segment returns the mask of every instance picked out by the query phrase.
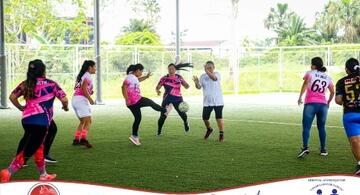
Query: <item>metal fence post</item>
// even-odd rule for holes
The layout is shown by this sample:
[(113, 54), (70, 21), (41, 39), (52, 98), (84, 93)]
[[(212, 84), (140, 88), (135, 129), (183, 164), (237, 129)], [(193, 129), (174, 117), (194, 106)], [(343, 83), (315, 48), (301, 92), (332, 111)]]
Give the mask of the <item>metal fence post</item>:
[(0, 0), (0, 76), (1, 80), (0, 81), (1, 89), (0, 104), (0, 108), (8, 108), (7, 101), (7, 75), (5, 53), (4, 25), (4, 11), (3, 0)]
[(283, 48), (280, 48), (279, 55), (279, 92), (282, 92), (283, 90)]

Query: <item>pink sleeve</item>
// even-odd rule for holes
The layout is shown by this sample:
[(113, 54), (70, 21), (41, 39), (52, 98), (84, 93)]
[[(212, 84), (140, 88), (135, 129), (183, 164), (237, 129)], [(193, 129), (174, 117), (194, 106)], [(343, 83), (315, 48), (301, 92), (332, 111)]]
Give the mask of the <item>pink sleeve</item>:
[(182, 85), (186, 85), (187, 83), (183, 78), (183, 77), (179, 75), (179, 79), (180, 79)]
[(88, 84), (91, 82), (91, 78), (87, 77), (89, 76), (84, 76), (86, 77), (83, 77), (82, 83), (86, 81)]
[(128, 86), (129, 86), (130, 82), (126, 79), (123, 81), (123, 85)]
[(24, 91), (24, 87), (23, 82), (19, 84), (12, 92), (12, 94), (16, 96), (17, 97), (19, 97), (23, 95)]
[(57, 83), (55, 83), (54, 90), (55, 95), (58, 99), (62, 99), (62, 98), (66, 97), (66, 94), (62, 89)]
[(309, 80), (311, 77), (312, 76), (308, 73), (306, 73), (303, 78), (303, 80)]
[(165, 77), (162, 77), (159, 82), (158, 85), (159, 85), (163, 86), (165, 82)]

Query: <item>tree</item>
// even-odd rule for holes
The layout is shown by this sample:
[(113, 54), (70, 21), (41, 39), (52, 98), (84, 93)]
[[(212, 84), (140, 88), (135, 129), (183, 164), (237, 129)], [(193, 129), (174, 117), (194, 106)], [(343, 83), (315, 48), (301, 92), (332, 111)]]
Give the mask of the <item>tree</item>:
[(143, 19), (130, 19), (130, 24), (127, 26), (123, 27), (122, 31), (125, 33), (132, 32), (142, 32), (147, 30), (148, 31), (155, 33), (155, 29), (153, 25), (150, 22)]
[(299, 45), (308, 45), (315, 44), (318, 42), (316, 41), (317, 37), (314, 29), (307, 28), (303, 18), (302, 18), (293, 12), (288, 9), (288, 5), (286, 3), (284, 4), (278, 3), (276, 9), (271, 7), (270, 12), (264, 22), (265, 27), (277, 33), (276, 43), (282, 45), (292, 45), (290, 46)]
[(117, 37), (116, 44), (123, 45), (149, 45), (158, 46), (162, 45), (160, 39), (158, 35), (152, 32), (146, 30), (142, 32), (129, 32), (118, 38)]
[(325, 5), (325, 9), (319, 14), (315, 23), (315, 28), (320, 36), (322, 37), (322, 42), (341, 43), (341, 42), (350, 43), (355, 43), (360, 41), (360, 0), (333, 0)]
[(267, 17), (264, 21), (264, 24), (267, 29), (274, 30), (281, 28), (285, 26), (289, 20), (290, 16), (294, 14), (294, 12), (289, 11), (288, 6), (288, 4), (284, 3), (285, 4), (278, 3), (276, 7), (276, 9), (271, 7), (270, 12)]
[(344, 32), (343, 40), (348, 43), (354, 43), (360, 41), (359, 39), (360, 35), (360, 1), (358, 0), (339, 0), (337, 6), (338, 4), (338, 16), (341, 27)]
[(132, 9), (139, 17), (140, 15), (140, 19), (144, 19), (150, 23), (152, 25), (154, 25), (159, 21), (160, 17), (159, 12), (160, 14), (160, 7), (158, 2), (156, 1), (158, 0), (128, 0), (128, 2), (132, 5)]
[(324, 11), (320, 13), (317, 13), (317, 15), (315, 23), (314, 28), (320, 36), (319, 35), (320, 39), (319, 41), (327, 43), (335, 43), (339, 41), (339, 37), (337, 35), (339, 31), (339, 24), (337, 16), (337, 5), (333, 2), (330, 1), (325, 7)]
[(275, 31), (278, 35), (279, 44), (282, 45), (290, 46), (301, 45), (312, 45), (317, 43), (316, 41), (316, 37), (315, 30), (307, 28), (303, 18), (293, 13), (290, 17), (288, 22), (287, 22), (281, 27), (275, 30)]
[[(63, 43), (64, 39), (67, 34), (73, 35), (75, 36), (71, 36), (71, 43), (78, 43), (83, 39), (87, 39), (91, 29), (85, 22), (86, 20), (84, 2), (86, 0), (71, 0), (71, 2), (65, 2), (65, 0), (5, 0), (4, 2), (5, 8), (4, 12), (5, 20), (5, 36), (6, 42), (15, 43), (25, 43), (28, 38), (37, 40), (41, 43)], [(67, 19), (56, 17), (55, 3), (71, 3), (77, 5), (79, 9), (78, 15), (73, 19)]]

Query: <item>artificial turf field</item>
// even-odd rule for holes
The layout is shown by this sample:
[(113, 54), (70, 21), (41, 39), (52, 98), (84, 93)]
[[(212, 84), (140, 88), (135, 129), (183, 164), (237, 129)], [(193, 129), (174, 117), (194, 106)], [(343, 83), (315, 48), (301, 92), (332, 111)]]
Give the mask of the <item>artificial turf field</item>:
[[(85, 182), (166, 192), (190, 192), (207, 191), (296, 177), (324, 174), (348, 174), (353, 172), (355, 164), (341, 122), (342, 112), (341, 108), (332, 104), (329, 111), (327, 123), (327, 145), (329, 154), (326, 158), (319, 155), (319, 144), (317, 128), (313, 127), (311, 132), (310, 145), (310, 154), (304, 159), (296, 159), (297, 154), (301, 146), (301, 124), (302, 108), (296, 105), (296, 96), (283, 96), (274, 94), (270, 97), (278, 99), (272, 103), (267, 97), (254, 99), (250, 96), (232, 97), (225, 97), (224, 117), (225, 121), (225, 140), (222, 144), (218, 142), (218, 132), (214, 131), (209, 140), (203, 140), (205, 131), (201, 117), (202, 107), (200, 98), (184, 98), (190, 103), (189, 120), (191, 129), (189, 134), (185, 135), (180, 117), (173, 111), (165, 123), (162, 137), (156, 137), (158, 113), (149, 108), (142, 108), (143, 117), (140, 129), (141, 146), (134, 146), (128, 140), (133, 119), (129, 110), (124, 106), (123, 102), (110, 102), (105, 105), (92, 107), (93, 121), (89, 139), (95, 148), (88, 149), (78, 146), (71, 145), (75, 128), (79, 122), (72, 110), (66, 113), (57, 105), (55, 109), (55, 120), (58, 126), (58, 133), (51, 151), (52, 157), (58, 160), (57, 164), (47, 166), (48, 173), (57, 173), (58, 180), (69, 181)], [(20, 112), (15, 109), (0, 110), (0, 168), (6, 168), (15, 154), (18, 142), (23, 134), (23, 130), (20, 123)], [(39, 178), (34, 163), (31, 159), (28, 167), (23, 169), (13, 175), (12, 180), (26, 180)], [(213, 127), (216, 127), (214, 119), (212, 119)]]

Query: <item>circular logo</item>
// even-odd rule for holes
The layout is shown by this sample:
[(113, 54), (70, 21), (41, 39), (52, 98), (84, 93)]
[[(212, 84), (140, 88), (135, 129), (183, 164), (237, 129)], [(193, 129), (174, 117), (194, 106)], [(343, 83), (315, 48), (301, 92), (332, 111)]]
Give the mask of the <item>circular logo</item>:
[(28, 195), (60, 195), (59, 191), (58, 190), (54, 185), (50, 184), (38, 183), (33, 186), (29, 192)]

